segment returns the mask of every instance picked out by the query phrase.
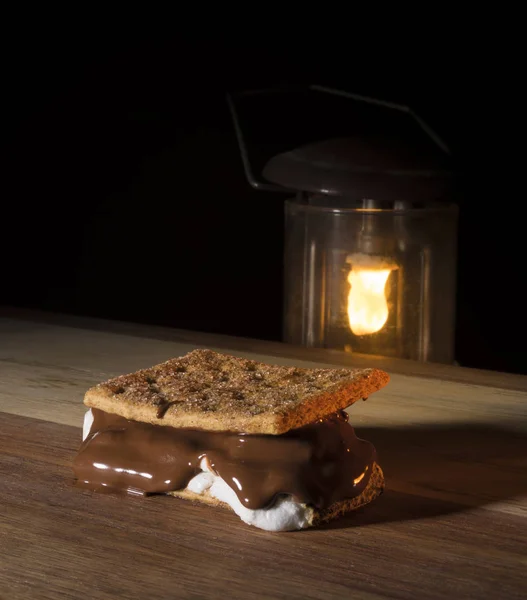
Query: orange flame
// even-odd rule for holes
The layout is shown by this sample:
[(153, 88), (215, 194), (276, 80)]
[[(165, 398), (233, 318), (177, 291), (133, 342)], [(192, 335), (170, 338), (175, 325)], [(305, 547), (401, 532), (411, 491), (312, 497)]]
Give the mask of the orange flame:
[(380, 269), (352, 268), (347, 279), (351, 286), (348, 298), (348, 317), (351, 330), (356, 336), (372, 334), (382, 329), (388, 318), (389, 312), (385, 290), (387, 281), (392, 269)]

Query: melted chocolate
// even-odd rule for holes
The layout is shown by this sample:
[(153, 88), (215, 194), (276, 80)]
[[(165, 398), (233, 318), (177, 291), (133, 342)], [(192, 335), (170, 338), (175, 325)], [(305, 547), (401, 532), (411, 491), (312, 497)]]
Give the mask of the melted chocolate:
[(370, 443), (357, 438), (353, 429), (347, 422), (349, 416), (343, 410), (327, 418), (280, 435), (248, 435), (231, 432), (215, 432), (187, 429), (181, 429), (132, 421), (92, 408), (94, 422), (74, 461), (73, 468), (79, 484), (98, 490), (115, 490), (141, 494), (164, 493), (185, 488), (191, 479), (201, 471), (200, 462), (206, 456), (211, 467), (234, 490), (242, 504), (251, 510), (268, 507), (279, 494), (291, 494), (296, 501), (312, 505), (321, 509), (341, 500), (353, 498), (361, 493), (368, 483), (375, 457), (375, 449)]

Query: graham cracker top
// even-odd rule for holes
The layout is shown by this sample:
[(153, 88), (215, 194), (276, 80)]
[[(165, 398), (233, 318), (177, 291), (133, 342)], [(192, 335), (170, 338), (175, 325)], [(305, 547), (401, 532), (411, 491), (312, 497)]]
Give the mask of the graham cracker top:
[(130, 419), (158, 425), (216, 431), (234, 431), (252, 434), (281, 434), (293, 429), (313, 422), (348, 406), (385, 386), (389, 380), (388, 374), (378, 369), (311, 369), (271, 365), (199, 348), (182, 357), (169, 360), (153, 367), (111, 379), (88, 390), (83, 401), (86, 405)]

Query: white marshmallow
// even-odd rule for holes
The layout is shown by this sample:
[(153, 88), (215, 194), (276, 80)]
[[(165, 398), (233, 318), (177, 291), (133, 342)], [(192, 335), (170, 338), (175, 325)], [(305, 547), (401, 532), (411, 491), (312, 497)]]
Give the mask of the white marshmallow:
[(85, 413), (84, 417), (83, 428), (83, 441), (86, 439), (90, 432), (94, 419), (91, 408)]
[(296, 503), (290, 495), (280, 497), (270, 508), (253, 510), (249, 509), (242, 505), (233, 489), (220, 477), (211, 472), (208, 467), (206, 459), (202, 459), (200, 466), (203, 471), (194, 477), (189, 483), (186, 489), (197, 494), (203, 494), (207, 489), (211, 496), (229, 505), (238, 516), (246, 523), (267, 531), (287, 531), (301, 529), (308, 525), (310, 512), (306, 505)]

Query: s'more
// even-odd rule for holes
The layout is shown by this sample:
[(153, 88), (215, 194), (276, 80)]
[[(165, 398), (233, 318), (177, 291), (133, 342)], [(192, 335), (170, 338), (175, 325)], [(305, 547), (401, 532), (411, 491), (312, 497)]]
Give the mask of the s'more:
[(232, 509), (245, 523), (269, 531), (290, 531), (316, 526), (370, 503), (382, 493), (385, 479), (372, 444), (357, 437), (345, 410), (359, 399), (365, 399), (388, 383), (389, 375), (378, 369), (312, 369), (271, 365), (199, 348), (182, 357), (98, 384), (85, 393), (84, 404), (89, 408), (84, 417), (83, 441), (72, 465), (77, 484), (98, 491), (114, 491), (141, 495), (164, 494)]

